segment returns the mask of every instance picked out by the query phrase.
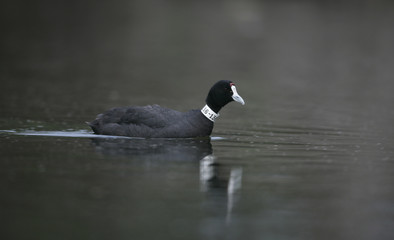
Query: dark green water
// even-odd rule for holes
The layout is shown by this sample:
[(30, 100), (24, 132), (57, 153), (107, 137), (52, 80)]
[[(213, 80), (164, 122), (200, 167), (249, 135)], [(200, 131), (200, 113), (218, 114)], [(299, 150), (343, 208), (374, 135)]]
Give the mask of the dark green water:
[[(309, 1), (278, 3), (271, 1), (227, 1), (186, 3), (139, 1), (123, 1), (107, 3), (57, 1), (11, 1), (0, 9), (3, 32), (1, 40), (0, 151), (0, 199), (1, 239), (394, 239), (394, 94), (394, 5), (388, 1), (363, 1), (338, 4)], [(91, 120), (100, 112), (115, 106), (157, 104), (183, 111), (204, 106), (204, 100), (211, 85), (220, 78), (233, 80), (246, 105), (231, 103), (222, 110), (210, 140), (192, 139), (149, 139), (101, 138), (94, 136), (84, 122)]]

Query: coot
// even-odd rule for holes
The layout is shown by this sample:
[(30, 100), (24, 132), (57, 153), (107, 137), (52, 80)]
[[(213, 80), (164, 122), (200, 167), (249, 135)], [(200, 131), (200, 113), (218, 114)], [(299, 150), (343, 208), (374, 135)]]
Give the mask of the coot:
[(205, 101), (206, 105), (200, 110), (197, 109), (186, 112), (181, 112), (156, 105), (141, 106), (121, 107), (113, 108), (97, 116), (96, 119), (88, 124), (96, 134), (126, 136), (133, 137), (156, 138), (184, 138), (205, 137), (211, 134), (215, 120), (219, 115), (218, 113), (223, 106), (232, 101), (236, 101), (244, 105), (245, 103), (241, 96), (237, 93), (236, 88), (234, 83), (228, 80), (220, 80), (212, 86)]

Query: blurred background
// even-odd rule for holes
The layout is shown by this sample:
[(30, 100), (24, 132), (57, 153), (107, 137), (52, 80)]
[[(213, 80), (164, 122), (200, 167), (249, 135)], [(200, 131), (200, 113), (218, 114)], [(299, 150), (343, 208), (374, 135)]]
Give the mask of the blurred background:
[[(1, 72), (2, 86), (1, 107), (2, 115), (27, 117), (24, 112), (32, 119), (53, 118), (79, 119), (82, 115), (84, 120), (93, 113), (115, 105), (153, 104), (152, 97), (161, 98), (159, 103), (183, 110), (200, 107), (210, 86), (217, 80), (230, 79), (237, 83), (250, 103), (263, 107), (261, 100), (277, 102), (284, 98), (285, 102), (296, 101), (362, 105), (363, 109), (372, 110), (382, 104), (392, 104), (394, 47), (393, 14), (394, 4), (390, 1), (315, 1), (311, 0), (291, 1), (149, 1), (49, 1), (5, 1), (1, 8)], [(378, 104), (370, 106), (372, 98)]]
[[(216, 239), (223, 236), (227, 239), (261, 239), (265, 237), (274, 239), (393, 239), (394, 213), (393, 177), (394, 69), (394, 2), (388, 0), (332, 1), (316, 0), (280, 1), (268, 0), (188, 1), (120, 0), (116, 1), (32, 0), (4, 0), (0, 8), (0, 75), (1, 83), (0, 106), (0, 129), (4, 131), (45, 130), (89, 130), (84, 122), (92, 120), (98, 113), (115, 106), (156, 104), (183, 111), (204, 106), (206, 94), (213, 83), (221, 79), (233, 80), (246, 103), (244, 107), (234, 103), (223, 109), (212, 134), (228, 139), (212, 143), (215, 155), (227, 170), (241, 164), (244, 170), (242, 195), (230, 229), (223, 226), (214, 210), (207, 215), (199, 211), (203, 201), (198, 188), (194, 193), (189, 177), (196, 166), (186, 164), (155, 162), (151, 168), (137, 161), (125, 173), (122, 169), (130, 163), (123, 157), (114, 157), (120, 145), (111, 148), (111, 157), (101, 155), (86, 140), (73, 140), (1, 136), (3, 159), (1, 163), (4, 180), (0, 186), (3, 193), (10, 236), (23, 236), (22, 231), (49, 239), (61, 232), (70, 238), (109, 236), (140, 239), (158, 237), (150, 227), (161, 229), (163, 239)], [(168, 204), (175, 209), (179, 206), (187, 215), (174, 220), (174, 213), (168, 211)], [(128, 157), (144, 160), (147, 154), (132, 150)], [(28, 191), (43, 186), (45, 190), (32, 193)], [(125, 184), (124, 175), (129, 176), (131, 185)], [(157, 200), (155, 207), (144, 205)], [(166, 179), (166, 187), (156, 187)], [(55, 178), (57, 185), (46, 185)], [(48, 223), (53, 228), (46, 230), (44, 226)], [(141, 172), (150, 176), (141, 179)], [(101, 230), (92, 230), (95, 223)], [(165, 169), (168, 174), (155, 170)], [(105, 221), (106, 217), (117, 221)], [(95, 210), (106, 208), (105, 212)]]

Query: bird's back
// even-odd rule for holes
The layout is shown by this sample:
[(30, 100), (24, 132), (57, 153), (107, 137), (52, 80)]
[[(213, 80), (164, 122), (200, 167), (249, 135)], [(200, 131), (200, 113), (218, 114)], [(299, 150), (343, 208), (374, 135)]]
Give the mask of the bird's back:
[(207, 136), (211, 133), (213, 126), (212, 122), (206, 119), (198, 110), (194, 110), (184, 113), (167, 108), (161, 107), (158, 105), (149, 105), (147, 106), (123, 107), (110, 109), (102, 114), (99, 114), (95, 120), (89, 123), (95, 133), (107, 135), (115, 135), (137, 137), (186, 137)]

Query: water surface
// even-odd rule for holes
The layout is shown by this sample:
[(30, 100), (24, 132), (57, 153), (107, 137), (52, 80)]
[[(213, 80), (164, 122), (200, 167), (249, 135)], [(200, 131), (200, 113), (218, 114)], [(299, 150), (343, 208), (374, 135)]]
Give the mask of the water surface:
[[(117, 4), (64, 2), (58, 6), (50, 0), (28, 5), (8, 4), (1, 10), (5, 36), (1, 39), (0, 154), (0, 179), (2, 239), (394, 239), (394, 143), (393, 78), (394, 48), (393, 3), (382, 1), (366, 1), (356, 4), (323, 3), (311, 1), (296, 3), (275, 3), (271, 1), (256, 1), (177, 4), (168, 2), (151, 4), (147, 1), (121, 1)], [(141, 139), (94, 135), (85, 123), (104, 110), (115, 106), (157, 104), (183, 111), (204, 106), (204, 100), (211, 85), (219, 79), (232, 79), (247, 105), (231, 103), (222, 110), (210, 139)]]

